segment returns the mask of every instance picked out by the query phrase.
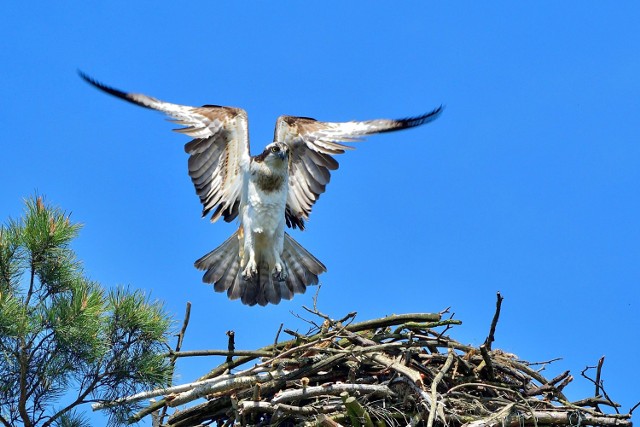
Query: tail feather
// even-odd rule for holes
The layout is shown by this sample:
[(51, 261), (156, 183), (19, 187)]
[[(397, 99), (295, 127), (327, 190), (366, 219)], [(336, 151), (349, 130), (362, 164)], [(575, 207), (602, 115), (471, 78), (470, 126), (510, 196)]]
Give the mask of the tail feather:
[(286, 281), (294, 293), (304, 293), (307, 286), (318, 285), (318, 276), (328, 270), (321, 262), (287, 234), (285, 232), (285, 242), (283, 254), (287, 259), (287, 264), (289, 271), (290, 280)]
[(289, 277), (288, 276), (287, 284), (292, 293), (305, 293), (307, 284), (317, 284), (307, 278), (305, 272), (306, 270), (300, 258), (296, 252), (292, 252), (290, 248), (285, 248), (282, 255), (287, 258), (287, 265)]
[(204, 283), (212, 283), (216, 292), (227, 292), (227, 296), (232, 300), (240, 299), (242, 303), (251, 306), (257, 304), (264, 306), (268, 304), (278, 304), (282, 299), (289, 300), (296, 294), (304, 293), (307, 286), (318, 284), (318, 275), (326, 271), (326, 267), (316, 258), (285, 232), (282, 257), (288, 276), (285, 281), (278, 281), (273, 278), (270, 266), (262, 260), (258, 263), (258, 271), (255, 277), (249, 280), (244, 280), (241, 273), (239, 252), (240, 246), (238, 230), (233, 235), (217, 248), (195, 262), (196, 268), (206, 271), (203, 277)]
[(195, 263), (195, 267), (201, 270), (207, 270), (202, 279), (206, 283), (214, 283), (214, 289), (218, 292), (223, 292), (227, 290), (232, 286), (239, 269), (239, 240), (236, 232), (217, 248), (199, 259)]
[(236, 296), (231, 299), (237, 299), (239, 296), (239, 292), (241, 291), (240, 286), (234, 286), (239, 288), (237, 291), (231, 288), (238, 283), (237, 277), (240, 277), (240, 266), (239, 257), (237, 256), (229, 261), (229, 266), (225, 273), (224, 278), (214, 284), (214, 290), (217, 292), (222, 292), (227, 291), (230, 298), (232, 294)]
[(285, 234), (285, 249), (288, 245), (291, 251), (299, 258), (308, 270), (310, 272), (316, 275), (326, 272), (326, 267), (316, 258), (312, 255), (303, 247), (286, 233)]
[(254, 279), (248, 282), (252, 284), (247, 286), (247, 290), (243, 296), (242, 303), (249, 305), (258, 304), (265, 307), (268, 303), (277, 304), (281, 301), (280, 283), (274, 279), (270, 273), (270, 268), (265, 262), (260, 262), (258, 270), (258, 276)]

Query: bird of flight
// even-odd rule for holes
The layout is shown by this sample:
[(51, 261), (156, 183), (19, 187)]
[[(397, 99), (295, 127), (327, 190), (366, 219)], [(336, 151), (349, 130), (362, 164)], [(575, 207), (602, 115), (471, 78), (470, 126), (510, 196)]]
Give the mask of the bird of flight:
[(285, 227), (303, 229), (313, 206), (329, 183), (331, 171), (339, 167), (333, 156), (354, 148), (341, 143), (361, 140), (363, 136), (415, 127), (433, 121), (441, 114), (441, 106), (423, 115), (401, 119), (382, 119), (336, 123), (319, 121), (305, 117), (281, 116), (277, 119), (273, 141), (258, 155), (250, 157), (247, 114), (243, 109), (213, 105), (194, 107), (168, 103), (146, 95), (123, 92), (105, 85), (80, 72), (83, 79), (100, 90), (134, 104), (165, 113), (178, 125), (185, 126), (175, 130), (194, 138), (184, 146), (189, 155), (188, 171), (203, 206), (203, 217), (211, 214), (212, 223), (222, 217), (228, 223), (239, 217), (239, 229), (218, 247), (195, 262), (195, 267), (205, 271), (203, 281), (214, 285), (215, 292), (226, 292), (230, 300), (240, 299), (246, 305), (278, 304), (283, 299), (289, 300), (296, 294), (305, 292), (307, 286), (317, 284), (319, 275), (327, 270), (323, 264), (285, 232)]

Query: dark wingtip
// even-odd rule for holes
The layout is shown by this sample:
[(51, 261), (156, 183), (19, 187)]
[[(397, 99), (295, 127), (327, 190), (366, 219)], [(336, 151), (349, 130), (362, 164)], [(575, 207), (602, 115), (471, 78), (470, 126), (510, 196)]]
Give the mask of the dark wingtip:
[(102, 90), (106, 90), (106, 86), (103, 85), (97, 81), (81, 70), (77, 68), (77, 72), (80, 78), (81, 78), (86, 82), (95, 87)]
[(91, 81), (92, 79), (84, 72), (80, 69), (79, 68), (76, 70), (79, 76), (86, 81)]
[(95, 87), (101, 90), (111, 94), (115, 96), (122, 97), (126, 97), (127, 94), (125, 92), (114, 89), (99, 82), (82, 71), (82, 70), (78, 69), (77, 71), (79, 76), (85, 81)]
[(85, 73), (79, 69), (77, 71), (79, 76), (85, 81), (94, 87), (106, 93), (137, 105), (142, 106), (146, 108), (150, 108), (149, 106), (135, 100), (131, 98), (131, 95), (123, 91), (113, 88), (102, 83), (96, 80)]
[(442, 104), (429, 112), (415, 117), (408, 117), (401, 120), (400, 121), (404, 127), (413, 127), (428, 123), (438, 118), (446, 107)]

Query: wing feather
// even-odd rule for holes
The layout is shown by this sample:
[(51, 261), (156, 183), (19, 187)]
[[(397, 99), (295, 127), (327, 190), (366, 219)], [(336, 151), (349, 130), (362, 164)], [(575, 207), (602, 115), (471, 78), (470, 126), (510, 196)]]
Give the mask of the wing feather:
[(431, 122), (439, 116), (443, 107), (441, 106), (423, 115), (401, 119), (380, 119), (365, 121), (356, 121), (336, 123), (332, 122), (321, 122), (307, 117), (280, 116), (277, 121), (274, 137), (275, 141), (286, 143), (290, 149), (290, 172), (286, 211), (286, 222), (289, 227), (304, 229), (304, 221), (307, 220), (313, 206), (325, 189), (330, 180), (330, 171), (338, 169), (338, 163), (333, 156), (355, 148), (342, 143), (360, 141), (364, 136), (379, 133), (395, 131), (414, 127)]
[(242, 175), (249, 167), (249, 146), (247, 116), (245, 111), (237, 108), (208, 105), (201, 107), (193, 107), (169, 103), (146, 95), (123, 92), (100, 83), (80, 71), (81, 77), (96, 88), (124, 100), (146, 108), (153, 109), (164, 113), (170, 117), (170, 121), (185, 127), (173, 130), (195, 138), (185, 145), (185, 151), (189, 154), (188, 171), (203, 207), (202, 215), (206, 216), (213, 210), (211, 217), (212, 222), (222, 217), (228, 222), (233, 220), (238, 214), (238, 209), (242, 187)]

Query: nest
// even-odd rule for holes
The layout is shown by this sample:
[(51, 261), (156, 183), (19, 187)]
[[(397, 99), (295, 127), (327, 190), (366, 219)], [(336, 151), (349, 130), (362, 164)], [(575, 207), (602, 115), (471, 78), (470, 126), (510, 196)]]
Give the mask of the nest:
[[(355, 312), (335, 321), (314, 309), (306, 309), (316, 317), (308, 334), (301, 334), (285, 329), (294, 339), (278, 343), (279, 330), (274, 344), (255, 351), (235, 351), (233, 332), (229, 333), (229, 349), (200, 352), (173, 352), (171, 357), (218, 354), (227, 356), (227, 360), (197, 382), (157, 391), (165, 397), (137, 415), (133, 421), (149, 414), (154, 415), (154, 425), (186, 426), (209, 425), (227, 426), (234, 425), (261, 426), (268, 425), (295, 426), (384, 426), (531, 426), (554, 425), (631, 426), (630, 414), (618, 414), (618, 407), (601, 388), (600, 373), (602, 359), (596, 368), (596, 396), (570, 403), (562, 391), (573, 378), (568, 371), (552, 379), (546, 378), (540, 373), (549, 362), (530, 363), (518, 359), (515, 355), (491, 348), (502, 300), (499, 294), (496, 311), (487, 340), (479, 348), (462, 344), (447, 336), (451, 329), (461, 321), (451, 318), (443, 319), (447, 312), (394, 315), (379, 319), (355, 323)], [(150, 397), (149, 393), (125, 399)], [(604, 413), (600, 407), (608, 407), (612, 413)]]

